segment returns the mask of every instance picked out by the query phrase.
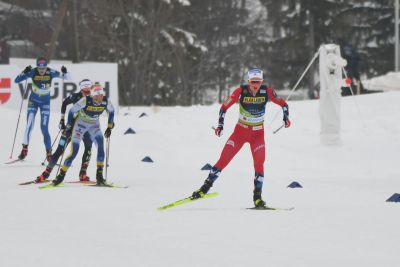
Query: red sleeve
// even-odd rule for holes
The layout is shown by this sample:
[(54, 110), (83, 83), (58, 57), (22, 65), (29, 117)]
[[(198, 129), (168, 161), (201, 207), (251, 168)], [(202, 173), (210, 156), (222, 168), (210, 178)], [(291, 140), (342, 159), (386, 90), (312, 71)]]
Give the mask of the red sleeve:
[(286, 106), (287, 104), (285, 100), (281, 98), (278, 97), (275, 91), (271, 88), (267, 88), (267, 91), (269, 99), (274, 103), (281, 106), (282, 107)]
[(228, 99), (222, 104), (221, 109), (224, 109), (222, 110), (226, 111), (235, 103), (237, 103), (240, 97), (241, 93), (241, 88), (239, 87), (236, 89), (235, 89)]

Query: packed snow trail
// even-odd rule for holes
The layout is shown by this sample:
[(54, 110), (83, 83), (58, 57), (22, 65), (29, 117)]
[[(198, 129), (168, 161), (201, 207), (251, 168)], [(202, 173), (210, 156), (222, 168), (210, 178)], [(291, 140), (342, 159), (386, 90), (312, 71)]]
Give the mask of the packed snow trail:
[[(26, 161), (0, 167), (0, 266), (50, 266), (241, 266), (258, 265), (262, 266), (398, 266), (400, 203), (384, 202), (394, 193), (400, 193), (400, 123), (400, 92), (358, 96), (357, 100), (367, 127), (362, 127), (353, 101), (350, 97), (342, 99), (342, 147), (324, 147), (319, 144), (318, 101), (289, 102), (292, 126), (272, 135), (282, 122), (278, 120), (266, 130), (267, 156), (263, 197), (271, 207), (296, 207), (292, 212), (252, 211), (245, 209), (252, 206), (253, 166), (249, 148), (246, 144), (221, 175), (210, 192), (220, 192), (219, 196), (160, 212), (157, 208), (174, 200), (188, 196), (202, 184), (208, 173), (199, 169), (207, 163), (214, 164), (237, 120), (237, 107), (232, 107), (226, 115), (224, 134), (220, 139), (214, 135), (211, 126), (217, 123), (219, 105), (200, 107), (137, 107), (121, 110), (115, 121), (116, 126), (111, 135), (108, 181), (120, 185), (129, 185), (128, 189), (95, 188), (66, 182), (77, 180), (79, 168), (79, 155), (65, 178), (65, 186), (50, 190), (39, 190), (37, 184), (21, 186), (17, 184), (36, 178), (44, 168), (40, 164), (45, 152), (40, 131), (36, 124)], [(5, 163), (9, 158), (17, 112), (2, 108), (0, 114), (2, 129), (0, 139), (0, 157)], [(49, 128), (54, 139), (58, 130), (58, 114), (52, 114)], [(272, 105), (267, 105), (266, 126), (276, 110)], [(304, 188), (290, 190), (287, 186), (294, 181), (300, 182)], [(94, 179), (95, 164), (93, 158), (87, 173)], [(130, 126), (137, 134), (122, 135)], [(141, 162), (145, 156), (150, 156), (155, 163)], [(145, 111), (149, 116), (138, 118)], [(22, 140), (20, 131), (16, 141)]]

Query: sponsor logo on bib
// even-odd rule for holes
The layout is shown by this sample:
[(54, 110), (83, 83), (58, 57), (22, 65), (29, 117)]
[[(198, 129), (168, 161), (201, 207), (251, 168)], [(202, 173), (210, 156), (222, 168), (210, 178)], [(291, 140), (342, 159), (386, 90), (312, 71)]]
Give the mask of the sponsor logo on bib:
[(244, 97), (243, 102), (243, 103), (248, 104), (254, 104), (261, 103), (265, 102), (265, 97)]

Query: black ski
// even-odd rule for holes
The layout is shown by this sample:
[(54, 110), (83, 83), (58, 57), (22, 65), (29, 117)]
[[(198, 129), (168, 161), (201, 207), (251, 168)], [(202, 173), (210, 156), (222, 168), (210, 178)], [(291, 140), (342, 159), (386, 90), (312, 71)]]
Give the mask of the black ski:
[(30, 181), (21, 183), (18, 184), (21, 185), (25, 185), (34, 184), (47, 183), (51, 181), (49, 180), (45, 180), (41, 182), (37, 182), (36, 180), (34, 180)]
[(83, 181), (77, 180), (79, 181), (69, 181), (65, 183), (79, 184), (94, 185), (97, 183), (94, 181)]
[(128, 186), (124, 186), (112, 184), (99, 184), (95, 183), (97, 184), (83, 184), (86, 186), (97, 187), (101, 187), (116, 188), (128, 188)]
[(7, 164), (12, 164), (17, 162), (21, 162), (25, 160), (20, 159), (16, 159), (8, 162), (3, 163), (5, 164), (9, 165)]
[(265, 206), (263, 207), (255, 207), (247, 208), (245, 209), (254, 210), (270, 210), (281, 211), (279, 210), (284, 211), (289, 211), (294, 210), (294, 207), (286, 208), (280, 208)]

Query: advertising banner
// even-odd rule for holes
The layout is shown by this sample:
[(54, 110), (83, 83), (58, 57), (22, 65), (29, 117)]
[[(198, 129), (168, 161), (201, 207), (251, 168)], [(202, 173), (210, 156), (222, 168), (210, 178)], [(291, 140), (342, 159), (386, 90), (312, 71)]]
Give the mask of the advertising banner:
[[(106, 94), (112, 102), (117, 112), (118, 112), (118, 65), (115, 63), (83, 63), (79, 64), (65, 64), (71, 79), (69, 80), (64, 80), (60, 78), (53, 78), (51, 90), (51, 111), (60, 112), (62, 101), (65, 97), (72, 93), (79, 91), (79, 82), (84, 79), (89, 79), (94, 83), (98, 83), (104, 86)], [(20, 108), (22, 97), (25, 99), (24, 108), (25, 109), (32, 85), (31, 79), (28, 79), (27, 83), (24, 81), (18, 84), (14, 83), (14, 79), (22, 72), (24, 68), (16, 65), (0, 65), (0, 109), (4, 107), (17, 110)], [(49, 63), (48, 67), (60, 71), (62, 65)], [(32, 68), (36, 65), (32, 64)]]

